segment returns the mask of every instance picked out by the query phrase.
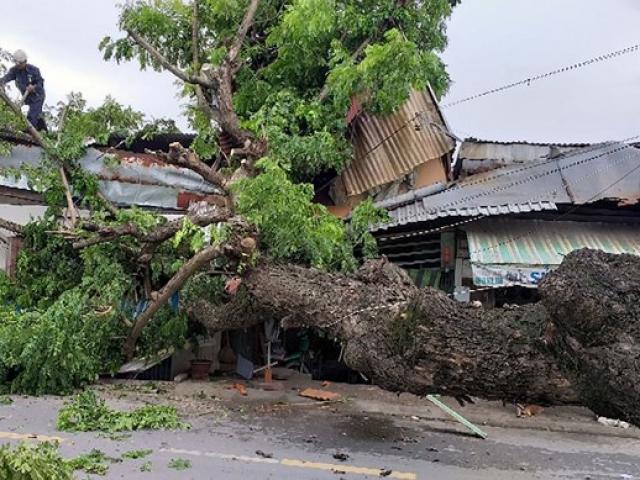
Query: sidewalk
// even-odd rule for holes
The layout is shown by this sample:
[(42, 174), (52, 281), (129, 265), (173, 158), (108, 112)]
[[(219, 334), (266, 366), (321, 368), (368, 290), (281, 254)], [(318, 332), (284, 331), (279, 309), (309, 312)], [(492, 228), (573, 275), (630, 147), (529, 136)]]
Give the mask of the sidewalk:
[[(232, 412), (251, 412), (257, 414), (267, 414), (271, 411), (289, 408), (328, 408), (337, 413), (379, 414), (405, 418), (410, 420), (427, 422), (431, 428), (466, 432), (465, 428), (429, 402), (414, 395), (405, 393), (398, 395), (370, 385), (354, 385), (339, 383), (331, 383), (323, 387), (323, 382), (313, 381), (309, 376), (296, 373), (287, 381), (273, 381), (279, 388), (273, 391), (256, 388), (261, 383), (259, 379), (247, 382), (222, 377), (206, 382), (188, 380), (182, 383), (164, 382), (154, 382), (150, 385), (158, 391), (149, 393), (144, 390), (148, 382), (122, 381), (107, 382), (102, 388), (109, 394), (117, 393), (118, 398), (137, 398), (142, 400), (159, 395), (189, 413), (199, 414), (216, 410)], [(475, 403), (461, 407), (455, 399), (448, 397), (439, 397), (442, 401), (479, 427), (492, 427), (615, 437), (621, 438), (640, 439), (640, 429), (633, 426), (627, 429), (600, 425), (591, 411), (582, 407), (566, 406), (545, 408), (540, 414), (530, 417), (517, 417), (515, 405), (504, 405), (500, 402), (473, 399)], [(320, 402), (299, 396), (299, 392), (307, 387), (339, 394), (340, 400), (333, 402)], [(247, 393), (246, 397), (230, 387), (237, 383), (246, 385)]]

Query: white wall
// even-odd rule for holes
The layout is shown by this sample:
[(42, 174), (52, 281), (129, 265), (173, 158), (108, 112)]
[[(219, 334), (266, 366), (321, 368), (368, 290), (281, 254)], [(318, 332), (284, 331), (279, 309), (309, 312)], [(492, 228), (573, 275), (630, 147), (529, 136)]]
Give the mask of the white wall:
[[(26, 206), (4, 205), (0, 205), (0, 217), (7, 220), (24, 225), (29, 222), (32, 218), (37, 218), (43, 215), (47, 207), (35, 206)], [(12, 235), (12, 233), (2, 229), (0, 229), (0, 270), (5, 270), (7, 251), (7, 243), (3, 240)]]

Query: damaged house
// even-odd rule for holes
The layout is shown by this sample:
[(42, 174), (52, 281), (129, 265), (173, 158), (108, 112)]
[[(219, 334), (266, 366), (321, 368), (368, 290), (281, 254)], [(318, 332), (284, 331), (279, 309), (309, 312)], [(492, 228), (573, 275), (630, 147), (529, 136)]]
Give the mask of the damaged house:
[(345, 218), (357, 204), (370, 197), (379, 202), (416, 189), (439, 183), (446, 183), (451, 180), (451, 164), (456, 143), (449, 131), (448, 125), (431, 90), (412, 91), (406, 103), (391, 115), (379, 116), (366, 112), (360, 102), (354, 100), (346, 116), (350, 137), (353, 147), (353, 158), (340, 174), (331, 178), (316, 189), (317, 201), (326, 205), (331, 212)]
[[(113, 139), (110, 145), (90, 145), (85, 155), (79, 162), (82, 168), (97, 175), (102, 193), (113, 203), (120, 206), (137, 206), (162, 212), (169, 216), (182, 214), (192, 202), (206, 200), (214, 203), (218, 191), (197, 174), (190, 170), (167, 164), (156, 156), (145, 152), (149, 150), (167, 150), (169, 144), (177, 141), (188, 146), (193, 139), (192, 135), (164, 134), (149, 140), (138, 140), (126, 147), (118, 147), (122, 142), (118, 139)], [(46, 209), (41, 195), (30, 188), (25, 176), (0, 175), (0, 204), (5, 218), (20, 224), (25, 224), (33, 217), (40, 217)], [(40, 148), (29, 143), (10, 139), (12, 144), (11, 156), (0, 157), (0, 165), (5, 168), (15, 169), (24, 166), (38, 166), (43, 155)], [(8, 231), (0, 229), (0, 268), (11, 274), (14, 270), (17, 253), (19, 249), (19, 239)]]
[(536, 286), (545, 275), (559, 265), (565, 255), (574, 250), (587, 247), (614, 253), (640, 253), (640, 209), (637, 203), (640, 196), (640, 148), (622, 143), (557, 145), (520, 142), (509, 143), (468, 140), (462, 144), (454, 171), (456, 181), (419, 189), (379, 202), (378, 206), (387, 208), (392, 218), (390, 223), (373, 227), (381, 252), (408, 270), (418, 284), (435, 286), (451, 293), (461, 300), (478, 299), (489, 305), (534, 301), (537, 294)]

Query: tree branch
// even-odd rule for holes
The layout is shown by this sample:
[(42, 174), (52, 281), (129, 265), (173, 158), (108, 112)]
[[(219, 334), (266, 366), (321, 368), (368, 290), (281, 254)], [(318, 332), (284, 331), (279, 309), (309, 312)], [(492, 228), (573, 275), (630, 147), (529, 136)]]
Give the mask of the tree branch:
[(19, 235), (22, 236), (24, 232), (24, 228), (23, 226), (11, 221), (4, 219), (0, 218), (0, 228), (3, 229), (10, 231)]
[(8, 140), (13, 141), (29, 143), (33, 143), (33, 139), (28, 135), (21, 132), (14, 131), (9, 129), (0, 127), (0, 136), (1, 136)]
[(212, 168), (200, 159), (196, 153), (184, 147), (178, 142), (170, 144), (168, 153), (148, 150), (148, 152), (160, 157), (167, 163), (189, 169), (202, 176), (208, 182), (216, 186), (227, 193), (226, 185), (227, 181), (220, 173)]
[(19, 106), (14, 103), (5, 92), (3, 88), (0, 88), (0, 97), (9, 108), (13, 111), (15, 115), (22, 119), (26, 125), (30, 135), (36, 144), (37, 144), (51, 156), (59, 165), (59, 174), (64, 187), (66, 200), (72, 226), (75, 225), (77, 218), (77, 212), (73, 200), (70, 187), (68, 182), (66, 166), (55, 156), (43, 138), (34, 126), (26, 119)]
[(213, 88), (214, 86), (211, 82), (201, 76), (190, 75), (185, 72), (173, 64), (154, 47), (136, 32), (130, 29), (126, 29), (127, 33), (136, 44), (143, 49), (164, 68), (181, 80), (186, 83), (197, 85), (207, 88)]
[[(175, 219), (147, 234), (140, 239), (146, 243), (161, 243), (169, 239), (178, 231), (182, 228), (184, 218), (188, 219), (194, 224), (201, 227), (229, 220), (232, 220), (230, 211), (226, 209), (217, 209), (200, 215), (187, 215), (186, 217)], [(239, 223), (239, 221), (234, 221), (234, 223)]]
[(260, 0), (251, 0), (231, 46), (228, 52), (227, 57), (229, 63), (233, 63), (236, 61), (248, 31), (253, 24)]
[(95, 232), (99, 235), (90, 238), (77, 241), (72, 244), (74, 249), (82, 249), (94, 245), (110, 241), (120, 236), (130, 235), (136, 237), (142, 235), (136, 224), (131, 223), (115, 226), (103, 226), (95, 224), (86, 221), (82, 226), (83, 229)]
[(130, 223), (115, 226), (107, 225), (102, 225), (91, 222), (84, 222), (81, 226), (84, 230), (97, 234), (95, 237), (79, 240), (73, 243), (73, 249), (82, 249), (94, 245), (111, 241), (116, 238), (122, 236), (133, 236), (141, 242), (149, 244), (157, 244), (166, 241), (182, 228), (184, 218), (188, 218), (193, 224), (202, 227), (212, 224), (225, 221), (231, 219), (231, 212), (226, 209), (216, 209), (206, 213), (197, 215), (189, 215), (171, 221), (147, 233), (140, 230), (136, 224)]
[(126, 358), (129, 360), (134, 357), (136, 343), (143, 330), (156, 313), (169, 299), (175, 292), (179, 290), (194, 273), (211, 261), (224, 253), (224, 248), (217, 246), (209, 246), (199, 252), (183, 265), (171, 279), (158, 293), (155, 299), (151, 301), (147, 308), (137, 319), (125, 342), (123, 349)]
[(200, 71), (199, 50), (199, 0), (193, 0), (193, 7), (192, 30), (192, 51), (193, 67), (194, 71)]

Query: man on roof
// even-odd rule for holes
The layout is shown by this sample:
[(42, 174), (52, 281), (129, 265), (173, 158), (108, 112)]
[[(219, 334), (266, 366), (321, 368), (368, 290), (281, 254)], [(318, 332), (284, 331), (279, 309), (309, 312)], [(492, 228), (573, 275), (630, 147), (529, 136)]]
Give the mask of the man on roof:
[(31, 64), (27, 63), (27, 54), (22, 50), (17, 50), (13, 55), (15, 64), (7, 73), (4, 77), (0, 78), (0, 86), (4, 86), (8, 82), (14, 81), (17, 87), (23, 96), (23, 103), (29, 106), (29, 110), (27, 116), (28, 121), (37, 129), (42, 131), (46, 131), (47, 127), (42, 114), (43, 107), (45, 99), (44, 80), (38, 68)]

